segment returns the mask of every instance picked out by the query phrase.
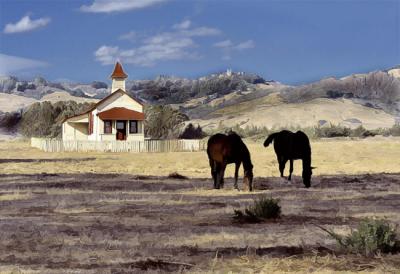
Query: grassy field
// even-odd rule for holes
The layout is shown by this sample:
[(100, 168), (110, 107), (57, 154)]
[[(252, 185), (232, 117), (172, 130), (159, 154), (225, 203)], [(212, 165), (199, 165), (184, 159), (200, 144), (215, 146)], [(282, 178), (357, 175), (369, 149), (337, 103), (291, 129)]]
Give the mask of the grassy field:
[[(68, 153), (46, 153), (30, 148), (27, 142), (0, 142), (0, 273), (165, 273), (277, 273), (286, 272), (309, 273), (400, 273), (400, 254), (375, 256), (370, 258), (338, 252), (335, 242), (314, 224), (342, 233), (351, 231), (364, 217), (383, 217), (400, 226), (400, 138), (372, 138), (361, 140), (319, 140), (312, 143), (314, 163), (317, 167), (311, 188), (305, 190), (298, 175), (291, 184), (280, 177), (272, 148), (264, 149), (261, 144), (248, 142), (255, 168), (255, 191), (251, 193), (233, 190), (233, 178), (226, 179), (226, 190), (213, 190), (206, 152), (154, 154)], [(253, 224), (239, 223), (233, 219), (233, 210), (248, 206), (260, 194), (280, 199), (282, 217), (276, 220)], [(173, 171), (190, 177), (182, 180), (167, 177)], [(301, 174), (301, 166), (299, 162), (295, 166), (295, 174)], [(227, 176), (233, 176), (233, 167), (229, 168)]]
[[(30, 147), (28, 142), (14, 141), (16, 142), (0, 142), (0, 172), (6, 174), (13, 174), (60, 173), (117, 173), (143, 175), (166, 176), (174, 171), (189, 177), (198, 178), (210, 178), (210, 170), (207, 156), (205, 152), (162, 153), (97, 153), (93, 152), (87, 153), (47, 153)], [(315, 175), (380, 173), (384, 172), (395, 173), (400, 172), (400, 166), (398, 160), (400, 156), (400, 138), (377, 137), (358, 140), (322, 140), (312, 141), (312, 165), (318, 167), (314, 171)], [(274, 152), (272, 147), (264, 148), (262, 142), (256, 143), (250, 140), (246, 141), (250, 151), (253, 163), (255, 177), (279, 176), (278, 166)], [(295, 161), (294, 175), (301, 175), (301, 161)], [(231, 164), (227, 169), (226, 176), (232, 177), (234, 173), (234, 168)], [(286, 173), (290, 165), (287, 164)]]

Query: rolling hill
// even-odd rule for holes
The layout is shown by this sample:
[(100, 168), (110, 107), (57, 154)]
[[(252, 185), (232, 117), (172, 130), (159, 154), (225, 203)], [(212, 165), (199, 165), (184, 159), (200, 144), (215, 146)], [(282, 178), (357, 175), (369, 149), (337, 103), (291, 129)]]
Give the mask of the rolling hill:
[[(384, 127), (389, 127), (396, 123), (400, 122), (400, 67), (395, 67), (390, 69), (362, 74), (355, 74), (338, 79), (334, 78), (326, 78), (316, 82), (299, 86), (291, 86), (272, 81), (268, 81), (257, 75), (240, 72), (225, 72), (213, 74), (195, 79), (189, 79), (176, 77), (160, 76), (152, 80), (127, 80), (127, 91), (147, 104), (168, 104), (188, 115), (192, 122), (210, 129), (215, 128), (222, 124), (226, 127), (239, 125), (243, 127), (251, 125), (273, 127), (302, 126), (311, 126), (329, 124), (343, 125), (351, 127), (362, 125), (369, 129)], [(64, 82), (53, 83), (39, 77), (29, 81), (21, 81), (12, 76), (0, 77), (0, 111), (7, 112), (16, 111), (38, 101), (49, 101), (54, 102), (72, 100), (79, 102), (93, 102), (109, 94), (109, 86), (103, 82), (95, 81), (89, 84)]]

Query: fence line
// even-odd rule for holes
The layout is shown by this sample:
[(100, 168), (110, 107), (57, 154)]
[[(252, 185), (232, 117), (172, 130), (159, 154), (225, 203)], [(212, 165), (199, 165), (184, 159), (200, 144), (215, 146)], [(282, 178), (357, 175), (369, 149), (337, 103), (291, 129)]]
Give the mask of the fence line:
[(186, 139), (178, 140), (156, 140), (134, 141), (88, 141), (84, 140), (74, 141), (65, 141), (58, 139), (35, 138), (31, 138), (31, 146), (42, 150), (46, 152), (86, 152), (90, 151), (111, 152), (173, 152), (196, 151), (200, 151), (205, 150), (206, 146), (205, 142), (201, 140), (184, 140)]

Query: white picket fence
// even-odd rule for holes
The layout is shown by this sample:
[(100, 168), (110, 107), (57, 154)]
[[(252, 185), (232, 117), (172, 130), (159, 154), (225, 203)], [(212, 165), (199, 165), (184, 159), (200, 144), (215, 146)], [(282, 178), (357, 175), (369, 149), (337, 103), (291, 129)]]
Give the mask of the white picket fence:
[(83, 140), (75, 141), (65, 141), (58, 139), (35, 138), (31, 138), (31, 146), (42, 150), (46, 152), (86, 152), (90, 151), (109, 152), (174, 152), (197, 151), (201, 151), (206, 149), (206, 142), (199, 140), (156, 140), (134, 141), (81, 141)]

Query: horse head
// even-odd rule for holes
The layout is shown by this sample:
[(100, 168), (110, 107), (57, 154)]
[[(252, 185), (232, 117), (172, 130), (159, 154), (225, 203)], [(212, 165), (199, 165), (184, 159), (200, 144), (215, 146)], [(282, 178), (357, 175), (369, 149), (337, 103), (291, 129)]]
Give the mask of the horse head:
[(243, 180), (244, 188), (249, 191), (252, 191), (253, 187), (252, 185), (253, 183), (253, 165), (251, 164), (248, 166), (244, 167), (244, 176)]
[(311, 179), (312, 173), (312, 169), (315, 169), (315, 167), (309, 166), (310, 167), (303, 168), (302, 177), (303, 178), (303, 182), (306, 188), (310, 187), (311, 185)]

